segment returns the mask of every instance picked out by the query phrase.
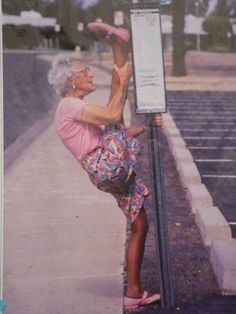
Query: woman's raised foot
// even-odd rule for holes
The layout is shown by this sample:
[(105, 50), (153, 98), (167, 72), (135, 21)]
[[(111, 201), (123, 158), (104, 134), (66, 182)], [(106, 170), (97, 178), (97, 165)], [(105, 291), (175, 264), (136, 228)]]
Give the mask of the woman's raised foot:
[(121, 28), (116, 28), (106, 23), (98, 22), (92, 22), (87, 25), (89, 30), (94, 32), (98, 31), (102, 31), (106, 33), (108, 36), (115, 35), (127, 42), (129, 40), (130, 36), (129, 32), (127, 29)]

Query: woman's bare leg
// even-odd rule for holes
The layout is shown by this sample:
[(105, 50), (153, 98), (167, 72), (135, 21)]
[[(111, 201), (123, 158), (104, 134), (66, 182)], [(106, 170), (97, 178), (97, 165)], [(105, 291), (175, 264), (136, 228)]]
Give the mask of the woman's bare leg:
[[(134, 297), (138, 297), (142, 296), (143, 291), (140, 284), (140, 275), (141, 267), (144, 251), (146, 236), (148, 229), (148, 224), (144, 208), (142, 208), (139, 214), (133, 223), (131, 227), (131, 234), (128, 245), (127, 254), (127, 277), (128, 283), (127, 292), (127, 296)], [(116, 36), (112, 36), (110, 37), (113, 53), (114, 64), (119, 68), (123, 67), (127, 61), (126, 45), (124, 41)], [(116, 91), (119, 85), (119, 78), (115, 70), (113, 70), (112, 76), (110, 98), (112, 98)], [(140, 126), (138, 130), (133, 129), (131, 136), (142, 132)]]
[(127, 296), (132, 297), (141, 297), (143, 291), (141, 287), (140, 280), (140, 276), (141, 266), (143, 258), (146, 237), (148, 230), (148, 224), (146, 214), (144, 208), (142, 208), (139, 214), (131, 226), (131, 234), (128, 245), (127, 256), (127, 279), (128, 283), (127, 290)]
[[(116, 36), (111, 36), (110, 40), (113, 52), (113, 60), (115, 65), (119, 68), (121, 68), (126, 64), (127, 60), (127, 51), (126, 43), (121, 39)], [(115, 70), (113, 68), (112, 77), (112, 78), (110, 90), (110, 100), (116, 92), (117, 89), (119, 85), (119, 78)], [(146, 127), (143, 125), (136, 125), (129, 128), (128, 127), (127, 137), (131, 136), (135, 137), (139, 135), (145, 131)], [(120, 123), (124, 126), (124, 122), (123, 115)]]
[[(123, 40), (118, 37), (114, 35), (113, 34), (110, 38), (113, 54), (113, 61), (115, 65), (119, 68), (122, 68), (125, 64), (127, 60), (126, 45), (126, 44)], [(112, 78), (110, 90), (110, 100), (116, 92), (117, 89), (119, 85), (119, 78), (115, 70), (113, 68), (112, 77)]]

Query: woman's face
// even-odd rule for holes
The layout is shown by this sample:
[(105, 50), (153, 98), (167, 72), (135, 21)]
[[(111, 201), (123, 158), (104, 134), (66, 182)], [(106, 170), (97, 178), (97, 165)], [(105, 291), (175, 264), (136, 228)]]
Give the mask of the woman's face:
[(93, 79), (94, 75), (86, 64), (82, 63), (79, 61), (73, 61), (73, 66), (75, 70), (75, 72), (73, 76), (73, 84), (76, 86), (78, 86), (78, 89), (83, 92), (84, 96), (90, 93), (96, 89), (96, 87), (93, 82)]

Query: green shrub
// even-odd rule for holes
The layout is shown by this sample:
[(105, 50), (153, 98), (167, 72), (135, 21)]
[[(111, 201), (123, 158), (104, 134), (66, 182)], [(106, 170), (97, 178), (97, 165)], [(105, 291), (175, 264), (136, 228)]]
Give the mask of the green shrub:
[(42, 40), (42, 37), (40, 33), (39, 29), (36, 28), (29, 25), (13, 26), (15, 25), (4, 25), (3, 28), (3, 44), (4, 48), (17, 49), (15, 48), (22, 49), (31, 49), (35, 48), (39, 46)]
[(228, 38), (227, 36), (231, 29), (231, 26), (230, 21), (228, 17), (218, 16), (209, 16), (203, 23), (203, 30), (207, 32), (209, 35), (210, 45), (211, 47), (218, 46), (227, 46), (229, 42)]

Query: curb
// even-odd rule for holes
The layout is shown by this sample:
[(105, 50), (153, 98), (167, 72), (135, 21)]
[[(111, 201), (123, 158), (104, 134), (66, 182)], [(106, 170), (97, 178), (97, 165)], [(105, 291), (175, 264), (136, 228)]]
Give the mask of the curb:
[(55, 109), (55, 105), (44, 117), (35, 121), (32, 126), (25, 130), (22, 134), (18, 136), (18, 138), (5, 149), (4, 154), (4, 169), (5, 173), (6, 173), (12, 164), (25, 149), (33, 142), (36, 137), (40, 136), (40, 135), (52, 122), (56, 107)]
[(222, 295), (236, 295), (236, 280), (231, 280), (236, 277), (236, 266), (235, 262), (236, 258), (236, 239), (232, 239), (232, 233), (228, 223), (217, 206), (213, 206), (213, 201), (211, 196), (205, 185), (201, 183), (201, 176), (194, 162), (191, 152), (187, 149), (186, 144), (181, 135), (170, 113), (166, 113), (163, 118), (163, 130), (165, 134), (172, 153), (174, 157), (181, 182), (186, 190), (186, 195), (193, 213), (195, 214), (195, 222), (200, 232), (204, 246), (210, 246), (210, 260), (217, 279), (218, 284), (221, 291)]

